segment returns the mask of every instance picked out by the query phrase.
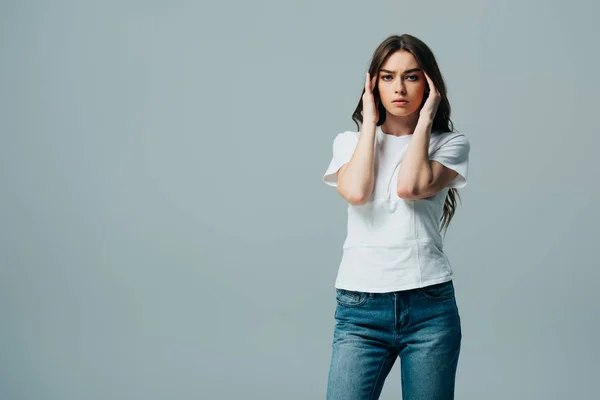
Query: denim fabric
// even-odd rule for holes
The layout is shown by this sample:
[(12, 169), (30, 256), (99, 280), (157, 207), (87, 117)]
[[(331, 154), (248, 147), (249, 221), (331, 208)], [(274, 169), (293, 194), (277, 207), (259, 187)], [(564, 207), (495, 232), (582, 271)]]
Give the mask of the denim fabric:
[(372, 293), (353, 291), (336, 288), (337, 306), (335, 312), (336, 323), (333, 336), (332, 353), (327, 389), (327, 400), (373, 400), (379, 398), (385, 380), (398, 356), (400, 360), (402, 399), (407, 400), (450, 400), (454, 398), (455, 379), (462, 337), (460, 319), (452, 280), (421, 288), (385, 293)]

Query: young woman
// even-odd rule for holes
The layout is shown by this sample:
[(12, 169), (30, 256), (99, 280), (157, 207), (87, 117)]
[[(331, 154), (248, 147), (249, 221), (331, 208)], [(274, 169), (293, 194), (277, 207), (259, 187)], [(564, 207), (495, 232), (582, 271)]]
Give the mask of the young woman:
[(460, 319), (454, 291), (452, 268), (443, 250), (442, 230), (446, 230), (456, 208), (457, 189), (466, 185), (470, 146), (466, 136), (454, 130), (450, 117), (450, 107), (443, 79), (432, 51), (419, 38), (406, 34), (387, 38), (375, 49), (366, 78), (362, 97), (352, 116), (359, 130), (340, 133), (333, 139), (333, 157), (323, 177), (325, 183), (335, 188), (348, 203), (347, 234), (335, 284), (337, 305), (327, 392), (327, 400), (367, 400), (379, 398), (385, 380), (397, 357), (401, 360), (402, 398), (408, 400), (448, 400), (454, 398), (455, 379), (462, 337)]

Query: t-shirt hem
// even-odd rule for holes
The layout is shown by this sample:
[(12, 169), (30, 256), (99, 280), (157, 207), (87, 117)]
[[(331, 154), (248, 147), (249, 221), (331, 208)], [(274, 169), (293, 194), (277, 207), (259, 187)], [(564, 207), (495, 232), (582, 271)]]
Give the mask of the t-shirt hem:
[(336, 282), (334, 286), (336, 289), (340, 289), (352, 291), (356, 291), (372, 293), (383, 293), (415, 289), (446, 282), (454, 279), (454, 274), (450, 274), (443, 277), (423, 281), (420, 285), (415, 283), (409, 284), (385, 287), (369, 287), (352, 285)]

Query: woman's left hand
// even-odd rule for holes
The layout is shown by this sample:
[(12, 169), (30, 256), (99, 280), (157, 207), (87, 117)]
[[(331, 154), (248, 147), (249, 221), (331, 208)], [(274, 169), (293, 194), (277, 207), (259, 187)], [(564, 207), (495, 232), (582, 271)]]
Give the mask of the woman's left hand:
[(420, 111), (420, 117), (429, 119), (433, 120), (436, 114), (438, 106), (441, 100), (441, 96), (428, 74), (424, 72), (426, 78), (429, 86), (429, 91), (428, 96), (423, 106)]

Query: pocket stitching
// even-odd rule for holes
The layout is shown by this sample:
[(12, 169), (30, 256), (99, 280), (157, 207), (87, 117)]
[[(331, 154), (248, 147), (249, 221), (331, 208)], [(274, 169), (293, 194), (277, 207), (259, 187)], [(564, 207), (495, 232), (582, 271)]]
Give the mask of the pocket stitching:
[[(433, 296), (427, 293), (425, 289), (427, 288), (425, 287), (421, 288), (420, 287), (419, 293), (420, 293), (425, 297), (428, 299), (436, 301), (441, 301), (451, 299), (455, 296), (455, 292), (453, 288), (451, 293), (443, 296), (441, 297), (437, 296)], [(441, 282), (444, 283), (450, 283), (453, 281), (448, 281), (446, 282)]]
[[(345, 307), (358, 307), (364, 305), (368, 299), (368, 295), (365, 293), (358, 294), (358, 299), (352, 295), (349, 291), (343, 289), (338, 289), (339, 293), (336, 297), (337, 303)], [(344, 297), (351, 298), (356, 301), (352, 303), (347, 303), (340, 299)]]

